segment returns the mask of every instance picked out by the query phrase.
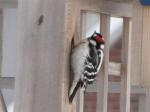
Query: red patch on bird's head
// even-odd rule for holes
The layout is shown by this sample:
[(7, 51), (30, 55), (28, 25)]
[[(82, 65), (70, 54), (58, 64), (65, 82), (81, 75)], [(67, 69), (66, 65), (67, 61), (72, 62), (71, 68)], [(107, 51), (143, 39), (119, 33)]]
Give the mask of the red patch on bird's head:
[(98, 43), (104, 43), (104, 38), (101, 36), (97, 35), (95, 39)]

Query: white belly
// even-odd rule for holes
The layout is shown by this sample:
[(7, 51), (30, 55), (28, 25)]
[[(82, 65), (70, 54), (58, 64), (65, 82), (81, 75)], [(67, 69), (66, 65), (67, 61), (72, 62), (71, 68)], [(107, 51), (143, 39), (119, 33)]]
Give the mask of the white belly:
[(72, 69), (74, 74), (74, 78), (77, 82), (79, 79), (80, 77), (81, 79), (83, 69), (85, 68), (83, 67), (87, 56), (89, 55), (89, 51), (88, 42), (80, 44), (77, 48), (74, 49), (74, 50), (71, 57), (71, 61)]

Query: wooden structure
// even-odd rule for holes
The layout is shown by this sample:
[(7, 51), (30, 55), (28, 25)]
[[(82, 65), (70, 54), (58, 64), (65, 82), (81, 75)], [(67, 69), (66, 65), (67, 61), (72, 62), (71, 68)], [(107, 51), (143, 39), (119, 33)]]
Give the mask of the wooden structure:
[[(75, 112), (77, 111), (84, 112), (84, 96), (82, 92), (80, 92), (79, 99), (71, 104), (69, 104), (68, 99), (69, 75), (70, 77), (69, 66), (69, 61), (70, 45), (73, 35), (75, 38), (75, 43), (78, 43), (85, 35), (85, 26), (86, 12), (94, 12), (100, 14), (101, 27), (101, 31), (106, 38), (105, 56), (102, 70), (95, 85), (87, 89), (87, 92), (91, 92), (96, 93), (97, 97), (96, 108), (96, 112), (108, 112), (108, 94), (118, 93), (120, 96), (120, 112), (130, 112), (130, 104), (131, 106), (130, 97), (132, 93), (138, 95), (139, 101), (139, 108), (138, 112), (149, 112), (150, 106), (150, 75), (149, 77), (150, 69), (150, 54), (148, 50), (150, 46), (150, 33), (149, 29), (150, 25), (150, 7), (141, 6), (138, 0), (43, 0), (0, 0), (0, 8), (18, 8), (18, 21), (17, 60), (18, 58), (17, 67), (18, 69), (16, 78), (11, 77), (0, 77), (0, 88), (16, 88), (15, 103), (15, 112), (47, 112), (51, 111), (56, 112)], [(121, 63), (116, 64), (109, 61), (110, 25), (110, 16), (115, 16), (123, 18), (123, 28), (122, 51)], [(120, 74), (120, 82), (109, 82), (109, 73), (116, 75)], [(7, 112), (3, 98), (0, 91), (0, 107), (3, 107), (1, 112)], [(2, 18), (0, 14), (0, 26)], [(0, 64), (2, 59), (0, 55)], [(0, 33), (2, 28), (0, 27)], [(1, 39), (0, 43), (2, 43)]]

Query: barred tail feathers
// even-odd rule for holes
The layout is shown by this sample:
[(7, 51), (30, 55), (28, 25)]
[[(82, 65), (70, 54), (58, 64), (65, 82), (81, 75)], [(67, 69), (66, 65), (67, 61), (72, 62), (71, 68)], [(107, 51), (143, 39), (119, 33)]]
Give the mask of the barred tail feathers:
[(69, 93), (69, 101), (71, 104), (76, 94), (78, 89), (80, 89), (78, 88), (83, 86), (81, 85), (83, 85), (81, 80), (77, 81), (73, 81), (73, 83)]

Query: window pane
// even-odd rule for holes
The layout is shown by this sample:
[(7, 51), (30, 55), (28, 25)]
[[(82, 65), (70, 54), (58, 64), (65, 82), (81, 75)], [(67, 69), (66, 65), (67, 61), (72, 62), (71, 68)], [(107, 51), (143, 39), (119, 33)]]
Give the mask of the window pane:
[(122, 40), (123, 32), (122, 34), (123, 26), (123, 18), (111, 17), (110, 26), (110, 61), (113, 62), (121, 62), (121, 54), (122, 44)]
[(122, 44), (123, 28), (123, 18), (111, 17), (110, 22), (110, 44), (109, 49), (110, 47), (109, 62), (110, 60), (109, 65), (109, 75), (113, 75), (114, 76), (110, 76), (109, 79), (111, 81), (116, 81), (116, 78), (119, 82), (120, 78), (121, 77), (117, 77), (120, 76), (121, 68), (121, 60)]

